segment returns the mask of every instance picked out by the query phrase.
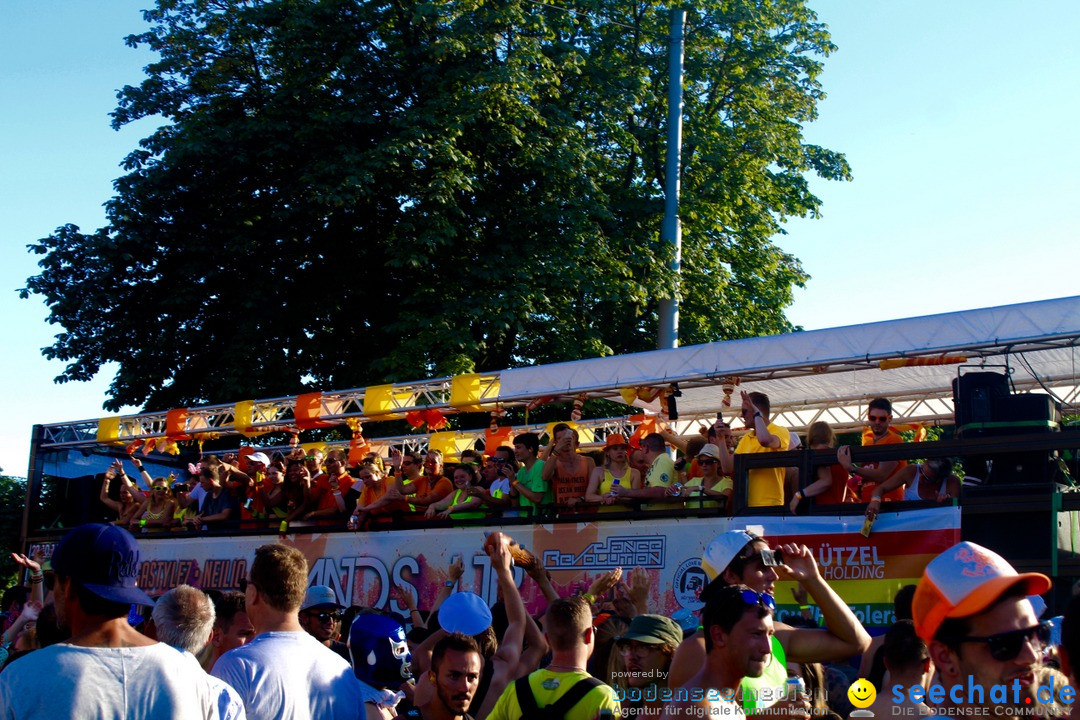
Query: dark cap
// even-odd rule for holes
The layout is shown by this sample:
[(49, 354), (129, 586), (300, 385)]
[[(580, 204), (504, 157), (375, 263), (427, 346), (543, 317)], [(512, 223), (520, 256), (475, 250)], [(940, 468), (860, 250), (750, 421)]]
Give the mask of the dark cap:
[(58, 575), (71, 579), (75, 584), (108, 601), (144, 605), (154, 605), (154, 601), (137, 586), (140, 553), (136, 540), (128, 531), (114, 525), (98, 524), (86, 524), (72, 530), (66, 534), (54, 551), (51, 560), (52, 567)]
[(682, 640), (683, 632), (679, 625), (673, 620), (665, 616), (650, 614), (644, 614), (635, 616), (624, 634), (617, 638), (615, 642), (635, 641), (650, 644), (663, 644), (678, 645)]

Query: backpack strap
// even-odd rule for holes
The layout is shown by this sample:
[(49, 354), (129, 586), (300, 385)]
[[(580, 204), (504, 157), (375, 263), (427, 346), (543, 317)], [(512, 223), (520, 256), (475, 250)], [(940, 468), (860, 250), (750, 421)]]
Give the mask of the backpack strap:
[(556, 701), (544, 708), (544, 716), (550, 720), (562, 720), (569, 711), (593, 689), (602, 685), (602, 681), (590, 676), (580, 680)]
[(532, 720), (539, 717), (539, 708), (529, 682), (529, 676), (525, 675), (517, 679), (514, 684), (515, 692), (522, 713), (521, 720)]

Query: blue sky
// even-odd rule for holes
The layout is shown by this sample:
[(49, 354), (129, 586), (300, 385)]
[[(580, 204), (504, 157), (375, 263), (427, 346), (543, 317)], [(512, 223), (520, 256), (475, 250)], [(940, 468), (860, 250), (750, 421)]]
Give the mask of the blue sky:
[[(1080, 112), (1080, 4), (1070, 0), (1030, 3), (966, 0), (893, 2), (810, 0), (840, 49), (828, 59), (822, 80), (828, 96), (806, 133), (808, 140), (845, 153), (853, 169), (853, 183), (813, 183), (824, 203), (821, 220), (792, 220), (778, 244), (801, 259), (813, 279), (799, 292), (788, 317), (807, 328), (821, 328), (1077, 294), (1080, 247), (1076, 207), (1080, 206), (1080, 149), (1075, 130)], [(0, 314), (7, 343), (0, 364), (6, 410), (0, 417), (0, 465), (7, 474), (25, 475), (31, 424), (100, 417), (110, 371), (90, 383), (55, 385), (52, 380), (63, 368), (39, 355), (60, 329), (46, 324), (43, 303), (17, 300), (16, 292), (37, 269), (25, 246), (69, 221), (91, 231), (104, 223), (103, 203), (110, 197), (121, 159), (152, 127), (138, 124), (114, 133), (107, 119), (120, 86), (138, 83), (151, 55), (125, 47), (123, 36), (141, 31), (143, 0), (21, 2), (0, 0), (0, 254)]]

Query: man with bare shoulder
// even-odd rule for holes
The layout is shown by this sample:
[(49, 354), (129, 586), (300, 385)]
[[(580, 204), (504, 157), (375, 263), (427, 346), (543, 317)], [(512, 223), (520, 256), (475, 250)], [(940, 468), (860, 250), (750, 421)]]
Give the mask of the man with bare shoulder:
[[(703, 717), (744, 717), (744, 713), (735, 695), (746, 677), (761, 677), (771, 657), (773, 631), (772, 612), (775, 606), (772, 597), (741, 585), (712, 586), (703, 611), (703, 629), (706, 652), (705, 662), (696, 674), (674, 690), (674, 698), (665, 709), (664, 718)], [(782, 717), (796, 718), (809, 716), (809, 701), (801, 696), (784, 705)]]
[[(772, 705), (784, 693), (787, 679), (786, 663), (826, 662), (846, 659), (864, 652), (870, 643), (870, 637), (851, 610), (825, 581), (810, 550), (804, 545), (791, 543), (772, 549), (766, 539), (745, 530), (731, 530), (718, 536), (708, 545), (702, 558), (702, 568), (711, 582), (706, 591), (727, 585), (745, 585), (757, 592), (771, 594), (777, 579), (795, 580), (804, 587), (821, 612), (825, 627), (820, 629), (798, 628), (778, 621), (771, 639), (772, 649), (765, 671), (758, 677), (747, 676), (742, 691), (743, 707), (749, 712)], [(676, 687), (686, 682), (702, 665), (707, 654), (705, 641), (696, 633), (681, 643), (672, 661), (669, 676), (669, 687)]]

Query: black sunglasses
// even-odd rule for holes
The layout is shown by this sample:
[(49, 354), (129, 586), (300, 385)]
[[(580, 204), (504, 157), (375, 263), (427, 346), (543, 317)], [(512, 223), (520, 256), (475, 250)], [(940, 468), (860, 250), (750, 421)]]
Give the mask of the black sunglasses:
[(954, 638), (957, 642), (977, 642), (986, 643), (992, 658), (999, 661), (1010, 661), (1016, 658), (1022, 650), (1025, 643), (1034, 638), (1043, 647), (1049, 644), (1051, 636), (1051, 627), (1049, 621), (1044, 621), (1032, 627), (985, 636), (962, 636)]
[(305, 611), (305, 615), (309, 617), (318, 619), (321, 622), (325, 622), (329, 620), (339, 621), (342, 617), (342, 612), (333, 612), (321, 611), (319, 612)]

